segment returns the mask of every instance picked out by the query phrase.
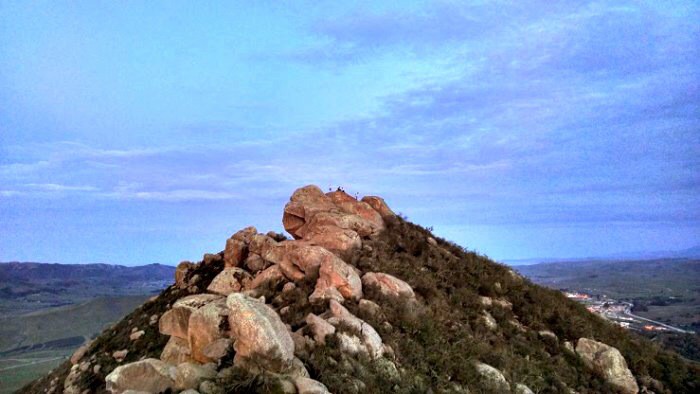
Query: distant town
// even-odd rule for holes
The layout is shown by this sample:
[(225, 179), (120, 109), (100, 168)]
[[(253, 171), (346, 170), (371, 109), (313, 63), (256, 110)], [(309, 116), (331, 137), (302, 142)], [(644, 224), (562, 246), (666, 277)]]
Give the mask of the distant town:
[(620, 301), (610, 298), (605, 295), (593, 294), (567, 289), (559, 289), (569, 298), (575, 300), (585, 305), (588, 310), (627, 329), (638, 331), (645, 331), (650, 332), (657, 331), (661, 332), (666, 331), (681, 333), (694, 333), (691, 331), (682, 329), (657, 321), (649, 319), (633, 314), (631, 310), (634, 305), (630, 302)]

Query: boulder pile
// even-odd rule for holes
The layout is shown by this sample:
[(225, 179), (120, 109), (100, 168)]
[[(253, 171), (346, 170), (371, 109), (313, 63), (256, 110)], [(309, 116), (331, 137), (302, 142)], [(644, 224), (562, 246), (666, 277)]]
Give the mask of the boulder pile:
[[(322, 383), (312, 380), (297, 354), (326, 344), (332, 336), (344, 352), (362, 355), (375, 360), (391, 353), (374, 327), (351, 313), (343, 304), (355, 303), (378, 314), (378, 305), (363, 297), (363, 286), (371, 287), (380, 294), (397, 299), (415, 300), (413, 288), (401, 279), (379, 272), (362, 273), (348, 261), (354, 250), (362, 247), (362, 241), (378, 234), (385, 228), (385, 220), (394, 214), (380, 197), (369, 197), (359, 200), (341, 191), (324, 194), (317, 186), (307, 186), (296, 190), (285, 207), (282, 220), (285, 230), (295, 238), (291, 240), (273, 232), (259, 233), (255, 227), (247, 227), (235, 233), (227, 240), (222, 254), (205, 256), (200, 265), (214, 265), (223, 262), (221, 271), (201, 290), (203, 279), (198, 273), (199, 265), (189, 262), (181, 262), (176, 269), (175, 288), (190, 294), (179, 298), (158, 320), (159, 333), (170, 338), (158, 359), (149, 358), (118, 366), (106, 378), (106, 389), (112, 393), (164, 391), (218, 393), (214, 380), (231, 372), (229, 368), (220, 369), (224, 359), (232, 358), (232, 365), (255, 374), (264, 373), (279, 376), (287, 393), (320, 393), (329, 392)], [(320, 314), (309, 313), (303, 320), (304, 324), (294, 329), (283, 322), (284, 307), (277, 310), (265, 300), (269, 289), (281, 289), (282, 294), (296, 290), (309, 283), (314, 284), (306, 296), (309, 303), (326, 310)]]
[[(355, 198), (342, 191), (323, 193), (316, 185), (297, 189), (283, 209), (282, 224), (293, 240), (274, 232), (260, 233), (254, 226), (242, 228), (226, 240), (223, 252), (205, 255), (200, 263), (180, 262), (175, 273), (175, 283), (75, 353), (61, 376), (48, 379), (43, 393), (85, 394), (89, 392), (219, 394), (235, 392), (277, 392), (293, 394), (324, 394), (332, 390), (351, 393), (374, 392), (433, 392), (431, 387), (443, 372), (440, 392), (508, 392), (524, 394), (547, 391), (550, 377), (524, 376), (521, 367), (539, 354), (556, 356), (559, 361), (573, 359), (574, 371), (585, 373), (608, 392), (638, 393), (640, 389), (622, 354), (612, 346), (592, 339), (576, 337), (518, 314), (529, 310), (518, 304), (527, 281), (514, 272), (489, 263), (484, 265), (425, 230), (396, 233), (407, 226), (380, 197)], [(506, 338), (517, 338), (518, 348), (528, 345), (521, 363), (509, 363), (490, 353), (468, 354), (494, 343), (504, 346)], [(556, 381), (557, 392), (571, 392), (563, 381)], [(487, 273), (500, 270), (500, 276)]]

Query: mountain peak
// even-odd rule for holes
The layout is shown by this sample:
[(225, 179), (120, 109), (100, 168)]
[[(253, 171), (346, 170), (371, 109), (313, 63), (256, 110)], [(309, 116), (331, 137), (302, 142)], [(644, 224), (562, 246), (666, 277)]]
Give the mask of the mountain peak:
[(205, 254), (201, 262), (180, 262), (175, 273), (175, 283), (73, 354), (73, 358), (47, 376), (22, 389), (24, 393), (143, 392), (198, 392), (204, 394), (239, 392), (323, 393), (332, 392), (553, 392), (692, 392), (697, 388), (700, 369), (618, 329), (557, 292), (534, 285), (510, 269), (434, 236), (427, 230), (397, 217), (380, 196), (354, 197), (341, 190), (325, 193), (311, 184), (296, 190), (283, 210), (282, 223), (293, 240), (275, 232), (261, 233), (253, 226), (239, 230), (226, 240), (223, 252)]

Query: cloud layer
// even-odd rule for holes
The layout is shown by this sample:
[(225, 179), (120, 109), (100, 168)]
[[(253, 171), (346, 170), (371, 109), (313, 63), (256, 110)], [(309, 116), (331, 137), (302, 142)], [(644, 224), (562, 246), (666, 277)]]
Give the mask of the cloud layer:
[[(165, 242), (146, 233), (155, 226), (172, 240), (182, 238), (185, 225), (174, 217), (190, 216), (201, 240), (213, 239), (255, 221), (278, 226), (278, 210), (294, 188), (308, 183), (385, 196), (397, 210), (453, 239), (500, 258), (617, 252), (633, 249), (671, 249), (692, 246), (700, 237), (700, 69), (699, 65), (700, 9), (694, 2), (588, 2), (419, 2), (399, 8), (380, 3), (363, 8), (327, 4), (322, 12), (303, 13), (292, 6), (269, 9), (261, 5), (239, 13), (208, 11), (187, 20), (192, 36), (183, 35), (165, 18), (148, 34), (131, 18), (154, 10), (132, 10), (115, 16), (134, 32), (112, 30), (90, 41), (59, 25), (69, 19), (65, 9), (56, 12), (59, 33), (29, 42), (15, 40), (5, 46), (16, 55), (61, 44), (83, 64), (65, 79), (52, 79), (69, 60), (58, 54), (53, 63), (39, 64), (30, 57), (15, 56), (0, 66), (0, 122), (0, 215), (16, 228), (2, 247), (1, 259), (16, 258), (23, 246), (33, 242), (30, 226), (19, 223), (21, 215), (31, 215), (35, 228), (50, 220), (83, 229), (76, 206), (87, 207), (104, 221), (125, 222), (124, 242)], [(0, 16), (20, 30), (32, 28), (32, 10), (13, 10)], [(123, 74), (100, 56), (112, 36), (120, 54), (112, 63), (143, 72)], [(106, 252), (104, 259), (155, 260), (160, 255), (154, 252)], [(56, 259), (75, 260), (75, 256), (55, 246), (67, 240), (57, 237), (41, 256), (56, 254)], [(169, 256), (190, 255), (204, 244), (185, 246), (169, 240)], [(70, 17), (86, 25), (94, 10), (80, 10)], [(82, 247), (92, 251), (105, 237), (87, 236)], [(157, 59), (144, 50), (172, 50)], [(182, 18), (182, 9), (163, 10), (173, 18)], [(124, 38), (128, 33), (143, 38), (140, 45)]]

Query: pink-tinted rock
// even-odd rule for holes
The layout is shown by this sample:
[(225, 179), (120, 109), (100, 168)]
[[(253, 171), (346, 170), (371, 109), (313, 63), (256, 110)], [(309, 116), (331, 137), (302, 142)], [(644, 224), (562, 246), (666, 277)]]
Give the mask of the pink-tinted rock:
[(188, 261), (183, 261), (178, 264), (175, 273), (175, 282), (178, 287), (182, 288), (187, 286), (187, 278), (189, 273), (196, 265)]
[(362, 236), (369, 236), (377, 233), (380, 229), (375, 224), (370, 222), (355, 214), (342, 213), (339, 209), (327, 212), (320, 212), (314, 215), (306, 225), (304, 239), (308, 239), (310, 233), (321, 227), (336, 227), (347, 230), (351, 230)]
[(309, 332), (313, 338), (317, 343), (324, 344), (326, 336), (334, 334), (336, 330), (334, 326), (318, 316), (311, 313), (306, 316), (305, 322), (306, 321)]
[(394, 217), (395, 213), (390, 209), (386, 203), (383, 198), (376, 196), (365, 196), (360, 200), (366, 203), (379, 213), (382, 218), (387, 218)]
[(280, 265), (273, 265), (257, 274), (250, 284), (250, 289), (255, 289), (265, 287), (263, 286), (275, 287), (286, 279), (279, 266)]
[(362, 245), (361, 237), (354, 231), (333, 226), (314, 227), (307, 235), (306, 240), (311, 243), (322, 247), (337, 255), (342, 258), (347, 259), (351, 256), (353, 251), (360, 248)]
[(271, 238), (266, 235), (260, 234), (255, 234), (251, 239), (247, 249), (251, 252), (249, 253), (254, 253), (260, 256), (264, 259), (270, 261), (274, 261), (265, 257), (271, 248), (277, 245), (278, 242)]
[(315, 290), (309, 297), (309, 302), (312, 304), (320, 304), (327, 301), (334, 300), (340, 303), (344, 303), (345, 299), (339, 291), (334, 287), (325, 287), (320, 289)]
[(223, 298), (221, 296), (212, 294), (197, 294), (179, 299), (173, 306), (173, 307), (162, 315), (159, 321), (159, 330), (161, 334), (175, 336), (184, 339), (188, 339), (188, 332), (189, 320), (192, 312), (215, 300)]
[(172, 365), (177, 365), (184, 362), (188, 362), (192, 361), (188, 340), (172, 336), (171, 336), (169, 341), (165, 346), (161, 354), (160, 360)]
[(247, 257), (248, 253), (248, 246), (252, 239), (257, 233), (257, 231), (255, 227), (250, 226), (243, 229), (234, 234), (232, 237), (227, 240), (224, 252), (224, 257), (225, 267), (239, 267)]
[(203, 348), (203, 354), (208, 358), (212, 360), (217, 361), (224, 357), (228, 353), (232, 346), (232, 341), (228, 338), (222, 338), (212, 342)]
[(403, 281), (395, 277), (388, 274), (383, 273), (367, 272), (362, 278), (362, 284), (367, 287), (375, 287), (383, 296), (394, 298), (406, 297), (414, 299), (415, 295), (410, 285)]
[(227, 299), (227, 305), (230, 311), (229, 323), (236, 353), (236, 359), (243, 363), (251, 362), (258, 363), (264, 363), (266, 367), (272, 370), (283, 370), (290, 366), (294, 358), (294, 343), (288, 330), (276, 312), (271, 308), (258, 300), (239, 293), (233, 293)]
[(73, 354), (70, 359), (71, 364), (74, 365), (78, 363), (85, 355), (88, 351), (91, 344), (91, 342), (87, 342), (78, 348)]
[(334, 256), (331, 258), (323, 260), (319, 270), (319, 275), (312, 298), (315, 293), (317, 297), (321, 294), (326, 292), (329, 287), (336, 288), (341, 295), (346, 299), (352, 299), (359, 300), (362, 296), (362, 283), (360, 278), (352, 266), (349, 265), (339, 258)]
[(284, 229), (291, 234), (296, 239), (304, 238), (304, 227), (311, 217), (318, 212), (329, 211), (337, 209), (329, 197), (324, 194), (321, 189), (314, 185), (309, 185), (298, 189), (293, 193), (284, 209), (283, 220)]
[(257, 229), (253, 226), (249, 226), (235, 233), (232, 237), (234, 239), (240, 240), (241, 241), (248, 245), (252, 239), (253, 236), (257, 234)]
[(330, 394), (330, 392), (324, 384), (315, 380), (305, 377), (294, 377), (294, 383), (298, 394)]
[(207, 289), (209, 292), (226, 296), (234, 292), (238, 292), (247, 287), (252, 280), (252, 276), (242, 269), (235, 267), (230, 268), (226, 268), (219, 273), (211, 282)]
[(327, 194), (338, 208), (345, 213), (357, 215), (363, 219), (373, 224), (375, 231), (380, 231), (384, 229), (384, 222), (380, 213), (367, 203), (362, 201), (359, 201), (353, 197), (342, 191), (335, 191)]
[(246, 257), (247, 250), (247, 246), (243, 241), (233, 238), (229, 238), (226, 243), (224, 254), (224, 259), (225, 267), (236, 267), (240, 266), (247, 256)]
[(196, 361), (203, 363), (211, 362), (215, 361), (205, 355), (204, 350), (208, 345), (217, 340), (229, 336), (226, 330), (229, 313), (225, 299), (218, 299), (192, 312), (189, 322), (188, 333), (188, 339), (192, 357)]
[(255, 273), (264, 270), (267, 266), (265, 261), (259, 254), (250, 253), (245, 261), (244, 265), (251, 273)]
[(112, 393), (122, 393), (128, 390), (133, 390), (139, 392), (147, 392), (156, 393), (163, 392), (174, 387), (174, 382), (173, 377), (175, 368), (157, 359), (147, 359), (121, 366), (116, 368), (105, 378), (107, 390)]

